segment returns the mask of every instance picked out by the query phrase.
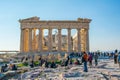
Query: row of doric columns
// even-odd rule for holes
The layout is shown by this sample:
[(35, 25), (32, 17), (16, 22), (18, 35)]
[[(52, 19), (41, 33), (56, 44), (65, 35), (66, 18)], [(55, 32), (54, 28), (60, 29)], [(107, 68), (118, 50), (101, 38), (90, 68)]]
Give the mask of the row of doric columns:
[[(36, 50), (36, 46), (35, 43), (36, 42), (35, 38), (36, 40), (35, 36), (36, 38), (35, 31), (36, 33), (35, 29), (30, 28), (28, 29), (21, 29), (21, 41), (20, 48), (21, 52), (31, 52), (35, 50)], [(38, 49), (37, 47), (38, 52), (42, 52), (43, 50), (43, 29), (41, 28), (37, 29), (39, 30), (38, 39)], [(72, 41), (71, 36), (71, 29), (70, 28), (66, 29), (68, 30), (68, 41), (67, 39), (68, 47), (68, 52), (71, 52), (72, 50), (72, 43), (71, 39)], [(81, 52), (81, 34), (80, 30), (82, 29), (77, 29), (77, 40), (78, 38), (77, 44), (78, 52)], [(89, 51), (89, 33), (88, 29), (85, 29), (85, 33), (86, 31), (85, 36), (85, 40), (86, 38), (85, 43), (85, 49), (83, 50), (88, 51)], [(48, 45), (48, 49), (51, 53), (52, 49), (52, 29), (51, 28), (47, 29), (49, 30), (48, 35), (49, 40)], [(61, 29), (58, 29), (58, 52), (61, 52), (62, 44), (61, 46), (62, 42), (61, 40), (62, 36), (61, 33)], [(34, 48), (33, 46), (34, 44)]]

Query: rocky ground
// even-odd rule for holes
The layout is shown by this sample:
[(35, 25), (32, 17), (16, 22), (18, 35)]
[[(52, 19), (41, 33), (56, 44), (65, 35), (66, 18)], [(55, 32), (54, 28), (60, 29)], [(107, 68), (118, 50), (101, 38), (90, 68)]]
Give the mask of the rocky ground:
[(11, 78), (8, 79), (13, 80), (120, 80), (120, 69), (118, 65), (119, 64), (114, 64), (114, 63), (113, 59), (100, 59), (97, 67), (94, 66), (94, 62), (93, 61), (93, 66), (91, 69), (88, 64), (88, 70), (90, 71), (86, 72), (83, 72), (83, 65), (71, 65), (68, 67), (59, 67), (54, 69), (50, 68), (46, 68), (38, 67), (32, 69), (28, 69), (30, 70), (26, 72), (19, 75), (17, 75)]

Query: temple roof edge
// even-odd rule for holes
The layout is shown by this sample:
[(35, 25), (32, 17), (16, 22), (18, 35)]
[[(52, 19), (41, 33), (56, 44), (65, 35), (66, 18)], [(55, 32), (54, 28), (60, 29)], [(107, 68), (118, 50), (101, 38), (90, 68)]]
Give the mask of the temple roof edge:
[(39, 21), (40, 18), (36, 16), (32, 17), (24, 19), (19, 19), (19, 21), (20, 23), (26, 21), (24, 22), (29, 21)]

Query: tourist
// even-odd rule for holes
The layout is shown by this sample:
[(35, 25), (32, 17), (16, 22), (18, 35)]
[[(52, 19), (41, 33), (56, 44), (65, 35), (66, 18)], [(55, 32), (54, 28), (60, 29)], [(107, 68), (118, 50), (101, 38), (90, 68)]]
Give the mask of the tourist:
[(65, 66), (68, 66), (69, 59), (68, 61), (68, 58), (65, 62)]
[(41, 61), (41, 57), (39, 57), (38, 61), (39, 59), (39, 66), (42, 66)]
[(87, 62), (88, 60), (88, 54), (85, 52), (83, 52), (82, 62), (84, 63), (84, 72), (88, 72)]
[(47, 60), (45, 62), (45, 67), (48, 68), (49, 66), (49, 64)]
[(68, 55), (67, 58), (68, 62), (70, 58)]
[(12, 68), (13, 64), (9, 64), (9, 69), (12, 70)]
[(39, 65), (42, 66), (44, 62), (45, 61), (41, 58), (39, 58)]
[(94, 54), (95, 66), (99, 65), (98, 64), (98, 54), (96, 53)]
[(12, 64), (13, 62), (13, 60), (11, 58), (9, 63)]
[(21, 62), (23, 62), (25, 57), (24, 56), (21, 58)]
[(61, 66), (64, 66), (65, 65), (65, 61), (64, 58), (61, 62)]
[(5, 64), (5, 68), (9, 67), (7, 66), (9, 65)]
[(1, 72), (5, 72), (8, 71), (8, 67), (6, 63), (5, 65), (1, 66)]
[(30, 64), (30, 67), (33, 68), (34, 66), (34, 61), (32, 60)]
[(119, 69), (120, 67), (120, 51), (118, 55), (118, 59)]
[(5, 72), (8, 71), (8, 66), (9, 65), (5, 64), (4, 69)]
[(28, 57), (26, 57), (25, 61), (28, 61)]
[(17, 70), (17, 66), (14, 64), (13, 63), (12, 70)]
[(5, 72), (5, 67), (3, 66), (1, 66), (1, 72)]
[(90, 53), (88, 58), (90, 69), (92, 66), (92, 62), (93, 58), (91, 53)]
[(51, 68), (56, 68), (57, 67), (54, 61), (52, 61), (51, 66)]
[(70, 65), (72, 65), (72, 58), (70, 58)]
[(114, 57), (114, 64), (117, 64), (118, 52), (119, 51), (115, 50)]

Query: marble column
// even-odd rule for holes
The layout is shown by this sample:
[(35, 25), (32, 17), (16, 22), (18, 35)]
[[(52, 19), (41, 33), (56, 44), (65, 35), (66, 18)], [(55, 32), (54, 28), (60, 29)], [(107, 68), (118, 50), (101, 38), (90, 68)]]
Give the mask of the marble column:
[(89, 52), (89, 29), (86, 29), (86, 51)]
[(39, 52), (42, 51), (42, 44), (43, 46), (42, 41), (43, 33), (43, 29), (41, 28), (39, 28), (39, 32), (38, 43), (38, 50)]
[(24, 52), (27, 52), (27, 29), (24, 29), (24, 46), (23, 49), (24, 47)]
[(78, 52), (81, 52), (81, 35), (80, 30), (82, 29), (77, 29), (78, 33), (77, 31), (78, 41), (78, 47), (77, 45), (78, 49)]
[(51, 53), (52, 49), (52, 29), (49, 29), (49, 35), (48, 33), (49, 37), (49, 41), (48, 39), (49, 47), (48, 48)]
[(58, 45), (58, 52), (62, 51), (61, 50), (61, 29), (58, 29), (58, 43), (57, 41)]
[(29, 52), (33, 51), (32, 50), (32, 28), (30, 28), (29, 31)]
[(21, 33), (20, 42), (20, 52), (24, 52), (24, 29), (21, 29)]
[(33, 29), (33, 51), (37, 50), (36, 49), (36, 29)]
[(71, 29), (69, 27), (68, 32), (68, 41), (67, 39), (68, 43), (67, 41), (68, 45), (68, 52), (71, 52)]

